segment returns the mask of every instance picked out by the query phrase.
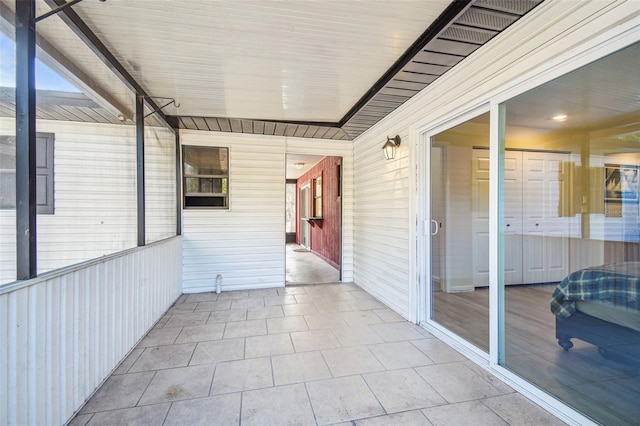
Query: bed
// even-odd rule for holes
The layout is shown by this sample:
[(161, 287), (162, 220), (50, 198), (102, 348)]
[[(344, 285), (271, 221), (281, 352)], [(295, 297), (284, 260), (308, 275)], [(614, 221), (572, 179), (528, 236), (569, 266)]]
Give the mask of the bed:
[(640, 364), (640, 309), (639, 305), (640, 287), (640, 262), (624, 262), (581, 269), (572, 273), (560, 282), (554, 291), (550, 304), (551, 310), (556, 319), (556, 337), (560, 346), (566, 351), (573, 347), (572, 338), (576, 338), (597, 346), (600, 354), (608, 359), (636, 366)]

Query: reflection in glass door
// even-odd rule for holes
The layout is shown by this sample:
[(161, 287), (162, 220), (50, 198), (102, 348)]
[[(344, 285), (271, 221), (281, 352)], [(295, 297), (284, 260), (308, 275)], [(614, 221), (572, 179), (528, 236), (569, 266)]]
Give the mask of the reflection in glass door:
[(488, 213), (489, 197), (489, 114), (487, 113), (431, 137), (430, 189), (431, 261), (431, 319), (467, 340), (484, 351), (489, 351), (489, 292), (488, 288), (489, 252), (489, 217)]
[(310, 229), (308, 220), (310, 216), (310, 187), (311, 186), (307, 185), (300, 188), (300, 197), (299, 201), (300, 209), (300, 221), (299, 225), (300, 233), (300, 238), (299, 245), (306, 248), (310, 248)]

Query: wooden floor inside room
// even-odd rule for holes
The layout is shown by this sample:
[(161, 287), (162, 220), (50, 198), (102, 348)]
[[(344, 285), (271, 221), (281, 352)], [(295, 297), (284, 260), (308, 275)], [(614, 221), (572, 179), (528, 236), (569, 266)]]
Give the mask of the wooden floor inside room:
[[(574, 347), (566, 352), (558, 345), (555, 336), (555, 319), (548, 304), (556, 284), (511, 286), (507, 287), (505, 293), (505, 349), (506, 367), (530, 381), (542, 389), (568, 402), (578, 410), (602, 424), (637, 425), (640, 418), (640, 370), (636, 367), (622, 364), (602, 358), (597, 347), (573, 338)], [(477, 288), (474, 292), (446, 293), (439, 291), (433, 293), (433, 312), (436, 321), (483, 350), (488, 351), (489, 331), (489, 288)]]

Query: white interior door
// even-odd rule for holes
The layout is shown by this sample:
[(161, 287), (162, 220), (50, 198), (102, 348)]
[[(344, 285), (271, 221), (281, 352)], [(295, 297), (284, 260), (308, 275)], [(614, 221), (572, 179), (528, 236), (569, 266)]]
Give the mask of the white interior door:
[(563, 153), (533, 152), (523, 152), (523, 205), (524, 209), (523, 232), (524, 236), (523, 249), (523, 283), (539, 283), (561, 281), (568, 273), (568, 239), (569, 221), (567, 204), (569, 200), (567, 168), (568, 160), (568, 154)]
[(306, 248), (310, 248), (310, 226), (308, 221), (310, 214), (310, 185), (305, 185), (307, 186), (301, 187), (299, 197), (300, 195), (300, 221), (299, 225), (300, 235), (300, 245)]

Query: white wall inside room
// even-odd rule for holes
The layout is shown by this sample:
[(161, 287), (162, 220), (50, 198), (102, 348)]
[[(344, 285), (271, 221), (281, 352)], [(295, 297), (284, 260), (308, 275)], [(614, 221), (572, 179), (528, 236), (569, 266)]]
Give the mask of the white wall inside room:
[(308, 140), (284, 137), (181, 130), (180, 137), (182, 145), (218, 146), (229, 148), (229, 209), (184, 209), (183, 214), (183, 292), (191, 293), (215, 290), (217, 275), (222, 275), (222, 291), (276, 287), (284, 286), (286, 277), (285, 264), (285, 165), (287, 153), (330, 155), (342, 156), (344, 160), (344, 176), (343, 262), (344, 266), (343, 281), (350, 281), (352, 266), (352, 217), (351, 142), (341, 141)]
[[(354, 260), (354, 282), (407, 318), (417, 322), (414, 305), (419, 301), (410, 299), (417, 285), (415, 264), (424, 260), (415, 259), (416, 216), (413, 212), (417, 203), (416, 185), (417, 171), (412, 167), (420, 159), (415, 159), (418, 130), (432, 128), (487, 103), (508, 85), (512, 85), (537, 68), (547, 66), (571, 50), (593, 45), (601, 34), (617, 26), (627, 24), (638, 16), (637, 1), (615, 2), (545, 2), (473, 54), (366, 132), (354, 140)], [(387, 136), (401, 135), (402, 143), (395, 160), (385, 161), (380, 150)]]

